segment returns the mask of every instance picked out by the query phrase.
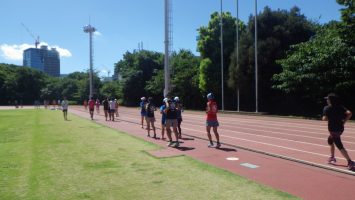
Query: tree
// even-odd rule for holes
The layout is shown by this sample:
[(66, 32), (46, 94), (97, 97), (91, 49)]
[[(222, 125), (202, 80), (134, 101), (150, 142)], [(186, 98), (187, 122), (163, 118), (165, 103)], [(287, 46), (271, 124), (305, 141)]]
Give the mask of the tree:
[(184, 106), (190, 108), (201, 108), (203, 98), (201, 98), (202, 94), (199, 89), (199, 68), (200, 58), (195, 56), (191, 51), (182, 49), (178, 53), (174, 53), (171, 60), (171, 65), (173, 70), (173, 74), (171, 79), (172, 87), (172, 95), (180, 97)]
[[(286, 51), (294, 44), (307, 41), (315, 32), (315, 26), (312, 22), (308, 21), (306, 17), (300, 13), (300, 8), (294, 7), (290, 11), (282, 10), (273, 11), (269, 8), (265, 7), (262, 13), (258, 14), (258, 54), (259, 106), (261, 111), (274, 111), (281, 108), (277, 102), (284, 102), (283, 95), (278, 91), (272, 89), (272, 76), (282, 71), (282, 67), (275, 61), (277, 60), (286, 57)], [(250, 16), (246, 31), (242, 31), (240, 40), (239, 59), (239, 64), (236, 63), (236, 49), (231, 56), (231, 62), (229, 74), (229, 86), (235, 91), (237, 87), (240, 88), (241, 96), (241, 110), (251, 110), (255, 109), (254, 105), (255, 93), (255, 69), (254, 40), (255, 21), (253, 16)]]
[(144, 51), (135, 51), (132, 53), (128, 52), (124, 55), (122, 60), (115, 64), (115, 72), (120, 74), (123, 79), (119, 81), (122, 86), (122, 99), (124, 104), (130, 106), (136, 105), (140, 97), (148, 95), (148, 93), (145, 89), (148, 82), (150, 80), (157, 70), (163, 69), (163, 54), (151, 51), (142, 50)]
[(107, 97), (109, 98), (113, 97), (114, 98), (118, 98), (118, 99), (122, 98), (120, 91), (120, 88), (118, 83), (114, 81), (110, 82), (106, 82), (105, 85), (104, 83), (100, 90), (100, 93), (103, 98)]
[(346, 8), (342, 8), (341, 11), (342, 23), (340, 24), (341, 36), (345, 42), (349, 43), (349, 45), (354, 47), (355, 45), (355, 4), (354, 0), (337, 0), (337, 2), (341, 5), (345, 7)]
[(282, 65), (283, 71), (272, 78), (277, 82), (274, 87), (292, 96), (300, 102), (308, 102), (301, 105), (311, 113), (316, 113), (322, 105), (323, 96), (330, 92), (335, 92), (341, 95), (346, 101), (350, 108), (355, 108), (355, 98), (353, 94), (355, 93), (355, 57), (351, 55), (351, 51), (347, 43), (340, 36), (338, 28), (332, 23), (323, 27), (310, 41), (293, 46), (287, 57), (278, 61)]
[[(221, 49), (220, 40), (221, 42), (220, 33), (220, 16), (218, 12), (214, 12), (211, 16), (208, 26), (203, 26), (199, 28), (199, 32), (198, 49), (201, 55), (202, 62), (200, 68), (200, 81), (208, 81), (211, 83), (202, 82), (199, 84), (201, 89), (204, 90), (208, 89), (214, 92), (216, 96), (221, 96)], [(236, 19), (231, 16), (232, 13), (226, 12), (222, 14), (223, 28), (223, 49), (224, 75), (223, 79), (224, 83), (228, 80), (228, 71), (230, 60), (230, 56), (234, 49), (236, 34)], [(203, 88), (207, 84), (212, 84), (215, 86), (212, 88)], [(226, 96), (228, 95), (230, 91), (226, 90)]]

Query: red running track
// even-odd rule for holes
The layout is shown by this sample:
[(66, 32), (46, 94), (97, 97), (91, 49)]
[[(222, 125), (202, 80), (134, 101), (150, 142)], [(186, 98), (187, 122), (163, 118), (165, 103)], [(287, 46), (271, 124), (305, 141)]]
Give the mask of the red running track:
[[(178, 151), (183, 154), (243, 176), (256, 181), (279, 189), (295, 195), (304, 199), (355, 199), (352, 185), (355, 183), (355, 173), (346, 169), (346, 160), (340, 156), (340, 152), (336, 151), (337, 165), (330, 165), (326, 163), (329, 156), (329, 149), (327, 142), (328, 135), (326, 122), (319, 121), (276, 117), (229, 114), (218, 114), (220, 124), (219, 131), (223, 145), (221, 150), (207, 148), (205, 125), (205, 116), (204, 112), (184, 111), (183, 116), (182, 129), (183, 135), (186, 139), (179, 149), (169, 148), (169, 151)], [(120, 118), (118, 122), (106, 122), (101, 114), (94, 117), (94, 121), (145, 139), (163, 146), (167, 142), (146, 137), (146, 131), (140, 128), (140, 113), (138, 108), (131, 108), (119, 107)], [(342, 137), (344, 145), (351, 156), (355, 158), (355, 123), (347, 123)], [(89, 115), (80, 107), (72, 107), (71, 112), (88, 119)], [(157, 119), (156, 126), (160, 127), (160, 113), (155, 113)], [(243, 167), (243, 163), (252, 164), (258, 168)], [(227, 157), (237, 157), (238, 161), (228, 161)], [(158, 137), (161, 129), (157, 129)]]

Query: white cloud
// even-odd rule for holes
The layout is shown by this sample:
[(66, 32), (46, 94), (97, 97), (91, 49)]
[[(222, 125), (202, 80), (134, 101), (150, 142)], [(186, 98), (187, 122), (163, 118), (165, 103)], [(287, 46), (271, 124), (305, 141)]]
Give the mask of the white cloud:
[(52, 48), (56, 48), (56, 49), (59, 53), (61, 57), (71, 57), (72, 56), (71, 52), (67, 49), (61, 48), (58, 46), (51, 46)]
[[(15, 45), (1, 44), (0, 46), (1, 56), (6, 59), (9, 60), (15, 60), (19, 61), (23, 59), (23, 51), (26, 49), (30, 48), (34, 48), (36, 46), (28, 44), (24, 43), (25, 44)], [(45, 45), (49, 47), (47, 48), (56, 48), (60, 55), (60, 57), (70, 57), (72, 56), (71, 52), (67, 49), (62, 48), (56, 45), (51, 46), (44, 42), (41, 42), (39, 46), (41, 45)]]
[(14, 45), (2, 44), (1, 46), (0, 44), (1, 56), (9, 60), (22, 60), (23, 58), (23, 51), (26, 49), (31, 47), (32, 46), (28, 44)]
[(94, 34), (96, 36), (102, 36), (101, 32), (97, 31), (95, 31)]

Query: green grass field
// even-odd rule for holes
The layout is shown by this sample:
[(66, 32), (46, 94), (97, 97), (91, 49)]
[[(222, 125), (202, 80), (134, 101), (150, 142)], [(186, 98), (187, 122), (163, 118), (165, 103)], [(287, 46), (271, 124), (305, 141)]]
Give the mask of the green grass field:
[(160, 159), (151, 156), (144, 151), (158, 149), (157, 146), (125, 134), (69, 114), (69, 121), (64, 121), (60, 111), (40, 110), (0, 110), (0, 199), (31, 199), (35, 200), (66, 199), (93, 199), (97, 200), (110, 199), (142, 199), (146, 200), (171, 199), (190, 199), (194, 200), (219, 199), (297, 199), (290, 195), (256, 183), (223, 170), (205, 164), (184, 156)]

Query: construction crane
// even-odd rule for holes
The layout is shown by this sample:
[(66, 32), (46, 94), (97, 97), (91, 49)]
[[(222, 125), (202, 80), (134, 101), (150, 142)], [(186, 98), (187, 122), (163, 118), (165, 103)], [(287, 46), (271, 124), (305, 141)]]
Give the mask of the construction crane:
[(39, 36), (35, 37), (33, 33), (21, 22), (21, 24), (26, 30), (35, 41), (35, 45), (36, 49), (37, 47), (40, 43), (39, 40)]

